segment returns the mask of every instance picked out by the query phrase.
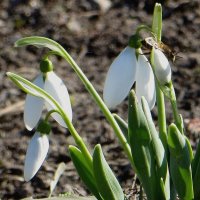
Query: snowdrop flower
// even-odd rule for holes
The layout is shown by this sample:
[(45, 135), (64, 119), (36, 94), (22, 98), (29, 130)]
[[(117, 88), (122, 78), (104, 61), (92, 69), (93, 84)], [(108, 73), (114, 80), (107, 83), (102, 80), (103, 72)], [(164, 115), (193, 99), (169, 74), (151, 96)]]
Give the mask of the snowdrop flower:
[(136, 81), (136, 95), (140, 102), (141, 97), (144, 96), (149, 104), (150, 109), (154, 108), (156, 98), (155, 94), (155, 90), (154, 75), (151, 67), (146, 57), (140, 52), (137, 60), (136, 55), (136, 51), (133, 47), (128, 46), (120, 53), (118, 57), (114, 60), (109, 69), (105, 82), (103, 94), (104, 101), (109, 108), (113, 108), (119, 104), (125, 99), (134, 83)]
[(168, 60), (162, 51), (158, 49), (154, 49), (154, 54), (155, 74), (157, 78), (160, 83), (160, 84), (165, 85), (165, 84), (170, 82), (171, 80), (171, 67)]
[[(47, 133), (41, 133), (40, 129), (37, 130), (31, 140), (30, 140), (26, 154), (25, 160), (24, 171), (24, 177), (25, 181), (28, 181), (32, 179), (35, 175), (41, 166), (45, 159), (49, 148), (49, 142), (48, 135), (50, 131), (51, 130), (49, 125), (45, 124), (48, 126), (45, 131)], [(38, 127), (39, 127), (43, 126), (45, 122), (41, 122)]]
[[(70, 100), (69, 96), (68, 91), (62, 80), (51, 70), (53, 70), (52, 63), (48, 60), (46, 59), (41, 62), (40, 66), (42, 73), (37, 76), (33, 83), (39, 87), (43, 89), (53, 97), (61, 106), (68, 116), (71, 121), (72, 119), (72, 112)], [(28, 130), (31, 130), (36, 126), (40, 119), (42, 112), (44, 103), (48, 110), (49, 111), (55, 109), (52, 105), (45, 101), (41, 98), (33, 96), (28, 94), (25, 101), (24, 114), (24, 119), (25, 125)], [(62, 126), (67, 128), (66, 124), (58, 113), (54, 113), (50, 115)]]

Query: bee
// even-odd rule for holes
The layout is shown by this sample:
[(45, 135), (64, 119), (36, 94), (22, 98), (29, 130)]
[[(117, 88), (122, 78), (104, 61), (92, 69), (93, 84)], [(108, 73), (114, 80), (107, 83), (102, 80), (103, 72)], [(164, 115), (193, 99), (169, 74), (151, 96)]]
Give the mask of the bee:
[(152, 37), (148, 37), (143, 40), (142, 41), (142, 45), (147, 49), (151, 49), (153, 47), (156, 49), (158, 49), (162, 51), (166, 56), (174, 62), (175, 62), (175, 60), (177, 56), (178, 51), (177, 53), (174, 49), (171, 48), (167, 45), (162, 42), (160, 42), (154, 41), (156, 40)]

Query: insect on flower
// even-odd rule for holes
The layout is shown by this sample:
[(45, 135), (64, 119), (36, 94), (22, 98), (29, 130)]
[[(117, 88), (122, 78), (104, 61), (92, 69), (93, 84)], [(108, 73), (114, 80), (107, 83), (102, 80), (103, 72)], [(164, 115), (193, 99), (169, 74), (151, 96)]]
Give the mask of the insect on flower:
[(156, 40), (152, 37), (148, 37), (143, 40), (142, 41), (142, 45), (147, 49), (151, 49), (153, 47), (156, 49), (158, 49), (162, 51), (166, 56), (174, 62), (175, 62), (176, 57), (180, 57), (176, 55), (179, 53), (177, 52), (173, 49), (167, 45), (162, 42), (160, 42), (154, 41)]

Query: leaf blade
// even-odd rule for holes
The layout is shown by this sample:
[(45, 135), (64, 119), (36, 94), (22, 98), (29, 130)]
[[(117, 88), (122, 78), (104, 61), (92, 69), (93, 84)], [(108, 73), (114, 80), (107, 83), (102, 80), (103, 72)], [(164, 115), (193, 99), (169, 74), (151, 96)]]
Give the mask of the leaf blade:
[(97, 185), (98, 188), (104, 200), (124, 200), (124, 195), (120, 185), (119, 184), (116, 178), (106, 161), (103, 155), (100, 145), (96, 145), (94, 150), (93, 159), (93, 167), (94, 175)]

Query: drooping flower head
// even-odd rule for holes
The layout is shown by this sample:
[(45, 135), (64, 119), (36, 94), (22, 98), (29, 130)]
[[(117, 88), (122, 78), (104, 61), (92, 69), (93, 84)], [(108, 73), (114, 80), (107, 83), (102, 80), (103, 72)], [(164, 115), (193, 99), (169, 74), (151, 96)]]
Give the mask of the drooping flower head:
[[(146, 57), (142, 53), (141, 49), (136, 49), (128, 45), (119, 55), (113, 62), (110, 67), (106, 77), (103, 93), (103, 97), (106, 104), (109, 108), (114, 108), (124, 100), (127, 96), (132, 86), (136, 81), (136, 95), (139, 99), (143, 96), (145, 97), (151, 109), (155, 106), (155, 90), (154, 75), (151, 67)], [(137, 52), (137, 57), (136, 55)]]
[[(70, 100), (69, 96), (68, 91), (64, 83), (53, 71), (53, 67), (52, 62), (47, 59), (46, 59), (42, 61), (40, 65), (41, 73), (37, 76), (33, 82), (34, 84), (43, 89), (48, 93), (60, 104), (63, 109), (67, 114), (70, 120), (72, 120), (72, 112)], [(24, 114), (24, 119), (25, 125), (28, 130), (31, 130), (36, 126), (40, 119), (44, 105), (45, 105), (48, 110), (54, 110), (55, 108), (47, 102), (45, 101), (41, 98), (33, 96), (29, 94), (28, 94), (25, 101)], [(62, 126), (67, 128), (66, 124), (65, 123), (59, 114), (55, 113), (54, 112), (51, 116)]]

